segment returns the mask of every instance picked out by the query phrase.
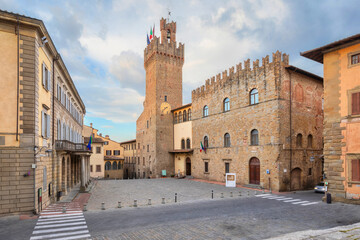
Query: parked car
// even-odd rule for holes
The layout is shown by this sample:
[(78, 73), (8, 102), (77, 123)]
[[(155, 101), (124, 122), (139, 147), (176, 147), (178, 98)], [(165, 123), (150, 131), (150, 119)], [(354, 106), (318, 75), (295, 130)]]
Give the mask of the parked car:
[(314, 188), (315, 193), (316, 192), (325, 193), (325, 187), (324, 182), (322, 182), (318, 183)]

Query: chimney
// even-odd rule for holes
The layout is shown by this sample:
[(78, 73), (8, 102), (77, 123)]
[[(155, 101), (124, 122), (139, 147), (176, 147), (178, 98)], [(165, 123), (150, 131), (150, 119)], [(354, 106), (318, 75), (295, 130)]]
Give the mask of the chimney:
[(93, 128), (93, 123), (90, 123), (90, 127)]
[(109, 139), (109, 135), (105, 135), (105, 138), (108, 139)]
[(99, 133), (99, 136), (102, 137), (102, 133)]

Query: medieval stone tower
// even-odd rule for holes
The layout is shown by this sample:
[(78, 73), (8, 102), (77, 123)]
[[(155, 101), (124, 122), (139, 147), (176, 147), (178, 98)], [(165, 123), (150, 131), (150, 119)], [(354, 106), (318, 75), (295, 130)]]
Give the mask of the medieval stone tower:
[(140, 177), (158, 177), (162, 175), (162, 170), (166, 170), (168, 176), (174, 172), (174, 167), (173, 156), (168, 152), (173, 150), (173, 120), (171, 110), (182, 105), (182, 69), (184, 62), (184, 45), (179, 43), (177, 47), (176, 36), (176, 22), (168, 22), (162, 18), (160, 24), (161, 38), (155, 37), (148, 46), (144, 49), (144, 66), (146, 73), (146, 92), (144, 104), (144, 109), (137, 121), (137, 131), (136, 136), (138, 161), (140, 161), (139, 167), (136, 171), (140, 172)]

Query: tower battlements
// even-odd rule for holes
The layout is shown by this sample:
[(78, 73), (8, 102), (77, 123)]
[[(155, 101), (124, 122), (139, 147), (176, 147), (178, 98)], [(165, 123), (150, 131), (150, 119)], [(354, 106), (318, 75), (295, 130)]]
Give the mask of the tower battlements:
[(176, 62), (183, 64), (184, 60), (184, 44), (179, 43), (177, 47), (176, 36), (176, 23), (174, 22), (167, 23), (166, 19), (162, 18), (160, 21), (160, 26), (161, 36), (157, 37), (155, 36), (148, 46), (144, 49), (144, 65), (146, 66), (147, 64), (152, 58), (157, 57), (158, 60), (168, 61), (172, 59)]
[(212, 93), (217, 91), (228, 85), (237, 84), (247, 86), (250, 79), (256, 81), (261, 75), (269, 75), (272, 71), (276, 80), (279, 76), (281, 67), (286, 67), (289, 63), (289, 55), (284, 53), (283, 54), (279, 51), (272, 54), (272, 62), (269, 61), (269, 55), (262, 58), (262, 64), (263, 65), (259, 66), (259, 59), (253, 61), (253, 68), (250, 67), (250, 59), (244, 60), (244, 68), (242, 63), (236, 64), (236, 71), (234, 66), (216, 75), (210, 78), (205, 81), (205, 85), (200, 86), (192, 91), (192, 96), (193, 102), (197, 98), (204, 96), (208, 93)]

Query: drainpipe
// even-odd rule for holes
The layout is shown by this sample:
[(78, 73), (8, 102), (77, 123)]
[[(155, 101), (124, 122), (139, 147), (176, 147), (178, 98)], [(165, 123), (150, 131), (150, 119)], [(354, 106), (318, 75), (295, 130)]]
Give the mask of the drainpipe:
[(19, 17), (17, 17), (17, 25), (16, 29), (17, 37), (17, 107), (16, 124), (16, 141), (19, 141), (18, 135), (19, 135), (18, 131), (19, 117), (19, 75), (20, 77), (19, 72), (20, 65), (19, 60), (20, 62), (19, 55), (19, 34), (20, 36), (19, 29)]

